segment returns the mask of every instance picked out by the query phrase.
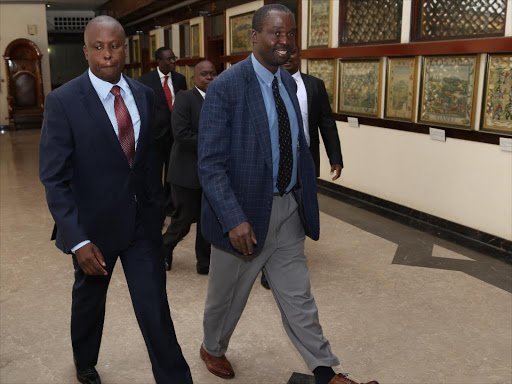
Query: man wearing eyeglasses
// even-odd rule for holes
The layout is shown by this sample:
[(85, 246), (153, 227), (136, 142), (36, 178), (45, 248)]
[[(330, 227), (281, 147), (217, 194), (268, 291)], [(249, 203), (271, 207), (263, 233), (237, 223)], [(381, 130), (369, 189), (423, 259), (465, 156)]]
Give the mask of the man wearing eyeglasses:
[[(171, 113), (176, 95), (179, 91), (187, 89), (186, 80), (184, 76), (175, 71), (178, 58), (170, 48), (166, 47), (161, 47), (155, 53), (155, 59), (157, 62), (157, 69), (143, 75), (139, 81), (153, 89), (155, 94), (155, 111), (153, 131), (154, 145), (154, 150), (158, 163), (159, 174), (160, 179), (165, 166), (165, 172), (163, 175), (167, 175), (169, 166), (169, 160), (173, 139), (171, 125)], [(171, 213), (173, 209), (171, 199), (170, 186), (163, 178), (164, 192), (164, 210), (162, 213), (162, 224), (167, 212)], [(172, 262), (169, 255), (165, 254), (165, 262), (166, 270), (170, 270)]]

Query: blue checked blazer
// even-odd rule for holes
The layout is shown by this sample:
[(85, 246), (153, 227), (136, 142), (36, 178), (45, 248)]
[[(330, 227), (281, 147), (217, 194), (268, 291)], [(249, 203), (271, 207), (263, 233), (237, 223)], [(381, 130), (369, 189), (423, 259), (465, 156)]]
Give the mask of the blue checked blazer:
[[(258, 243), (255, 248), (255, 253), (259, 252), (264, 244), (267, 234), (272, 206), (273, 196), (272, 152), (269, 125), (262, 93), (250, 57), (225, 71), (214, 80), (209, 86), (200, 117), (198, 143), (198, 176), (203, 189), (202, 212), (202, 235), (213, 245), (230, 252), (237, 252), (230, 243), (228, 234), (230, 230), (245, 221), (249, 222), (253, 228)], [(315, 167), (304, 136), (303, 130), (299, 128), (298, 171), (297, 184), (293, 191), (299, 206), (299, 212), (305, 228), (306, 235), (315, 240), (319, 239), (319, 218)], [(296, 95), (296, 81), (285, 71), (281, 71), (282, 81), (292, 101), (300, 128), (302, 126), (301, 112)]]

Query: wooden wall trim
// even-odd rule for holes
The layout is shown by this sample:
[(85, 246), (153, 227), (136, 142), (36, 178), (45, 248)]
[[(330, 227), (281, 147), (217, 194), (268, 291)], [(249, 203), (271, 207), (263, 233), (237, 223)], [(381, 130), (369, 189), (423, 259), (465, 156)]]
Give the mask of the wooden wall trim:
[(319, 58), (343, 58), (366, 57), (426, 55), (461, 54), (492, 53), (509, 52), (512, 50), (512, 37), (501, 37), (497, 38), (472, 39), (462, 40), (455, 40), (439, 42), (418, 42), (402, 44), (387, 44), (364, 46), (312, 49), (302, 50), (301, 55), (302, 59)]

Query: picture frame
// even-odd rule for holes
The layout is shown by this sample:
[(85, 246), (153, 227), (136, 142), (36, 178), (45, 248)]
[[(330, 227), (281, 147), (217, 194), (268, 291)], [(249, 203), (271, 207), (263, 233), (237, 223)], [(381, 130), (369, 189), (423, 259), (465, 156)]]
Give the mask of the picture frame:
[(307, 73), (312, 76), (319, 78), (324, 81), (325, 86), (331, 106), (334, 110), (335, 105), (336, 85), (336, 64), (335, 59), (309, 59), (307, 62)]
[(382, 69), (383, 61), (381, 57), (374, 59), (354, 59), (340, 60), (339, 68), (339, 93), (338, 112), (346, 114), (367, 116), (372, 117), (379, 117), (380, 113), (382, 78)]
[(423, 57), (418, 123), (471, 130), (474, 129), (474, 116), (476, 108), (476, 100), (479, 69), (479, 55), (455, 55), (451, 56), (427, 56)]
[(387, 69), (384, 118), (411, 122), (414, 120), (416, 105), (417, 71), (418, 57), (398, 57), (388, 58), (387, 65)]
[(194, 71), (195, 65), (188, 65), (186, 66), (186, 70), (187, 76), (186, 74), (187, 85), (187, 89), (193, 89), (195, 85), (194, 80)]
[(200, 29), (200, 24), (196, 24), (191, 26), (190, 31), (190, 36), (191, 40), (190, 44), (191, 50), (191, 57), (200, 57), (201, 53), (199, 52), (201, 51), (200, 46), (201, 42)]
[(237, 54), (248, 53), (252, 52), (252, 39), (251, 35), (252, 27), (252, 19), (255, 11), (249, 12), (229, 17), (230, 33), (230, 54)]
[(481, 125), (480, 130), (486, 132), (510, 135), (512, 136), (512, 53), (504, 54), (490, 54), (487, 56), (486, 77), (485, 77), (482, 107)]
[(307, 44), (308, 48), (313, 48), (330, 47), (331, 41), (331, 17), (332, 7), (331, 0), (316, 0), (312, 1), (309, 1), (308, 24), (308, 33)]
[(140, 63), (140, 48), (139, 39), (133, 39), (133, 63)]
[(150, 52), (149, 57), (150, 55), (150, 61), (156, 60), (155, 55), (158, 45), (158, 36), (155, 34), (150, 34), (150, 39), (149, 44)]
[(180, 73), (182, 75), (186, 78), (187, 78), (187, 70), (186, 66), (182, 65), (177, 65), (176, 68), (176, 72)]

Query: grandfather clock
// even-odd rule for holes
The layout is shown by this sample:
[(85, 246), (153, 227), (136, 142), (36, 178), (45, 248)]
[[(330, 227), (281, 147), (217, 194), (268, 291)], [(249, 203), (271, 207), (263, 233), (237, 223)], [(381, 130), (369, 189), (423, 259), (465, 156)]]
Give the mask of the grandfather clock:
[(29, 39), (15, 39), (7, 46), (4, 56), (6, 67), (7, 80), (9, 121), (10, 129), (40, 128), (43, 119), (44, 99), (41, 65), (42, 55), (37, 45)]

